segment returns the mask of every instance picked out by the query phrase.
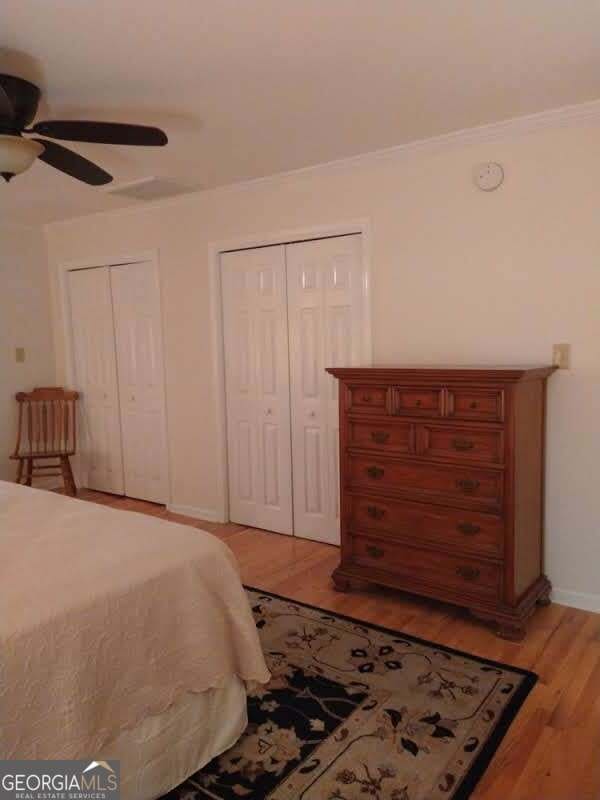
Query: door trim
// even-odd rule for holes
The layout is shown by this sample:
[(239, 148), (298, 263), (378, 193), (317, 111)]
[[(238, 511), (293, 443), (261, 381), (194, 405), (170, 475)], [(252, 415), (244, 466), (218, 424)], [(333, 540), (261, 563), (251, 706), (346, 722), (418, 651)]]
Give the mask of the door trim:
[[(97, 268), (149, 262), (157, 275), (159, 288), (160, 329), (162, 341), (163, 359), (163, 378), (165, 434), (167, 445), (166, 452), (167, 492), (166, 505), (170, 508), (172, 497), (170, 441), (169, 436), (168, 404), (166, 379), (167, 359), (165, 347), (165, 330), (162, 303), (162, 287), (158, 249), (154, 249), (131, 254), (122, 254), (97, 258), (71, 260), (59, 263), (57, 268), (59, 292), (58, 301), (60, 305), (64, 346), (65, 384), (72, 386), (75, 380), (75, 366), (71, 309), (68, 279), (68, 272)], [(79, 485), (87, 483), (87, 472), (80, 458), (76, 457), (72, 463)]]
[(363, 218), (334, 224), (282, 230), (270, 233), (241, 236), (230, 239), (209, 242), (208, 249), (212, 343), (215, 385), (215, 415), (217, 434), (217, 445), (215, 454), (216, 468), (223, 492), (216, 510), (219, 522), (229, 522), (229, 488), (227, 450), (226, 391), (225, 384), (224, 343), (220, 255), (225, 252), (318, 239), (360, 233), (362, 245), (362, 263), (364, 279), (362, 290), (364, 317), (362, 344), (362, 354), (365, 365), (372, 363), (371, 308), (371, 224), (369, 219)]

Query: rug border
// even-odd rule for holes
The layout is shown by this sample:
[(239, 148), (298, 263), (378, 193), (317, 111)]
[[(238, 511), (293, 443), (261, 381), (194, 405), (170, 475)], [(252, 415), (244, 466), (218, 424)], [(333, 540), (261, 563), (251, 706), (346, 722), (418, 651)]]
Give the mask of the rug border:
[(254, 586), (244, 584), (244, 588), (307, 608), (332, 614), (345, 621), (360, 625), (365, 625), (389, 635), (399, 635), (413, 642), (429, 646), (441, 651), (475, 660), (486, 665), (503, 669), (508, 669), (524, 678), (518, 689), (504, 709), (493, 731), (449, 800), (468, 800), (493, 759), (511, 725), (539, 678), (535, 672), (505, 663), (481, 657), (475, 654), (453, 648), (397, 630), (339, 613), (335, 611), (308, 603)]

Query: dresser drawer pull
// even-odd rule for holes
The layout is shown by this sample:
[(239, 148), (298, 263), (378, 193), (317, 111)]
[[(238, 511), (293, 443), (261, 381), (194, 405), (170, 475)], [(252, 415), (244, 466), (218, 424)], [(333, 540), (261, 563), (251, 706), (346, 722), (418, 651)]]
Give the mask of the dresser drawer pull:
[(458, 531), (466, 535), (474, 535), (480, 532), (481, 528), (480, 526), (472, 523), (466, 522), (462, 522), (457, 524)]
[(371, 438), (374, 442), (378, 444), (382, 444), (386, 443), (389, 439), (390, 435), (388, 432), (382, 431), (371, 431)]
[(456, 569), (456, 574), (465, 580), (472, 581), (476, 580), (480, 574), (480, 570), (474, 567), (470, 566), (461, 566)]
[(377, 479), (383, 477), (384, 473), (384, 469), (376, 466), (370, 466), (365, 469), (367, 473), (370, 478)]
[(422, 401), (419, 399), (418, 398), (415, 402), (415, 406), (417, 407), (421, 407)]
[(386, 514), (386, 510), (382, 508), (375, 506), (371, 505), (367, 507), (367, 515), (373, 519), (379, 520), (383, 518)]
[(479, 404), (478, 403), (477, 401), (472, 401), (470, 404), (470, 408), (473, 409), (477, 409)]
[(371, 395), (365, 394), (363, 394), (361, 398), (362, 402), (368, 403), (371, 402), (372, 398)]
[(464, 479), (456, 480), (456, 484), (458, 488), (465, 492), (469, 492), (474, 491), (479, 487), (480, 483), (478, 480)]
[(472, 441), (465, 439), (457, 438), (452, 440), (452, 444), (455, 450), (460, 451), (467, 451), (473, 449), (474, 445)]
[(365, 549), (366, 549), (366, 553), (370, 556), (374, 558), (380, 558), (384, 556), (385, 552), (382, 548), (372, 545), (367, 545)]

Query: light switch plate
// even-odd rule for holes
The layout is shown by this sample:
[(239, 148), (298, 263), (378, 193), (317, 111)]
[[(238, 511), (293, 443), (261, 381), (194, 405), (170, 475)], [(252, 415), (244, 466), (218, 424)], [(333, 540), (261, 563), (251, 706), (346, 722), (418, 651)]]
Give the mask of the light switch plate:
[(15, 361), (18, 363), (24, 363), (25, 361), (25, 348), (21, 347), (16, 347), (15, 350)]
[(553, 344), (553, 355), (552, 364), (560, 369), (570, 369), (570, 344), (566, 343)]

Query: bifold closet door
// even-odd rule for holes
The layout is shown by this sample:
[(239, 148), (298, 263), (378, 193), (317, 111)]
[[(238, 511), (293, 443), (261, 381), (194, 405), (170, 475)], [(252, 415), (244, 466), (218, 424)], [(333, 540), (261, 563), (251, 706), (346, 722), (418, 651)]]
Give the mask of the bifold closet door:
[(364, 280), (360, 235), (350, 235), (286, 245), (290, 355), (294, 517), (294, 533), (298, 536), (336, 544), (340, 542), (339, 440), (338, 381), (324, 371), (327, 367), (362, 365), (368, 356), (364, 351)]
[(293, 534), (288, 339), (284, 245), (222, 254), (221, 259), (226, 388), (230, 518), (235, 522), (288, 534)]
[(74, 360), (76, 388), (81, 392), (80, 409), (80, 451), (87, 469), (87, 486), (93, 489), (119, 494), (125, 493), (121, 441), (120, 418), (112, 303), (108, 268), (96, 268), (69, 272), (68, 277), (74, 350)]
[(109, 267), (113, 303), (122, 440), (125, 492), (129, 496), (159, 503), (168, 502), (166, 423), (159, 283), (156, 267), (151, 261)]

